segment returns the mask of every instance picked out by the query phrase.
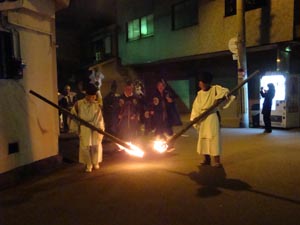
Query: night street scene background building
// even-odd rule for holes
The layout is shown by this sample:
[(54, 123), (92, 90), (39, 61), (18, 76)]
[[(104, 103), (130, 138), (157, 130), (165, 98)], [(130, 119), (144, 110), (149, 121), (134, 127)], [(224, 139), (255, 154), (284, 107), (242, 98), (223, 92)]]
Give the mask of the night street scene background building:
[(48, 171), (60, 167), (61, 163), (60, 144), (61, 137), (58, 111), (29, 94), (30, 89), (40, 93), (51, 101), (58, 104), (58, 95), (68, 83), (74, 91), (79, 81), (90, 82), (90, 75), (103, 74), (101, 93), (103, 97), (109, 93), (113, 82), (117, 82), (117, 92), (121, 94), (123, 85), (129, 80), (138, 81), (144, 84), (145, 94), (150, 93), (157, 79), (164, 78), (177, 97), (178, 110), (183, 115), (189, 115), (197, 90), (197, 78), (194, 74), (199, 71), (210, 71), (214, 76), (213, 83), (232, 88), (254, 71), (259, 70), (260, 74), (252, 79), (247, 85), (247, 94), (240, 93), (241, 99), (247, 95), (247, 106), (243, 106), (243, 101), (235, 101), (229, 109), (221, 112), (223, 128), (242, 128), (241, 121), (245, 114), (248, 120), (246, 127), (255, 128), (262, 126), (260, 88), (267, 78), (278, 83), (277, 88), (281, 87), (272, 112), (272, 126), (282, 131), (300, 127), (300, 89), (300, 16), (300, 0), (275, 0), (245, 1), (244, 18), (246, 66), (242, 68), (238, 62), (241, 52), (234, 50), (237, 46), (239, 28), (237, 5), (238, 0), (211, 1), (203, 0), (142, 0), (52, 0), (48, 1), (32, 0), (1, 0), (0, 5), (0, 135), (0, 189), (17, 183), (25, 177), (38, 173), (40, 169)]

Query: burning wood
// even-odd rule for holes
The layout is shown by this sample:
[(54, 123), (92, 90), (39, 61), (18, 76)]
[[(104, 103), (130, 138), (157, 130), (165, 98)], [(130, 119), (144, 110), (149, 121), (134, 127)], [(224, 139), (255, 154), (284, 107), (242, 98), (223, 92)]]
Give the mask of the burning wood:
[(119, 146), (122, 146), (121, 150), (122, 149), (128, 153), (128, 154), (139, 157), (143, 157), (144, 153), (143, 151), (136, 146), (130, 143), (131, 144), (129, 144), (110, 134), (106, 132), (101, 129), (94, 126), (88, 122), (73, 114), (67, 110), (63, 108), (52, 102), (46, 98), (35, 92), (31, 90), (30, 89), (30, 94), (34, 95), (48, 104), (56, 108), (60, 111), (68, 115), (70, 118), (75, 120), (79, 122), (80, 124), (85, 126), (103, 135), (108, 138), (112, 141)]
[(130, 143), (126, 143), (131, 147), (129, 148), (125, 148), (125, 147), (118, 144), (117, 144), (120, 149), (123, 150), (130, 155), (131, 155), (142, 158), (144, 156), (144, 152), (141, 149), (134, 145)]
[(162, 140), (155, 140), (154, 143), (154, 147), (153, 145), (154, 150), (158, 152), (159, 153), (163, 153), (167, 151), (168, 149), (168, 145), (166, 141)]

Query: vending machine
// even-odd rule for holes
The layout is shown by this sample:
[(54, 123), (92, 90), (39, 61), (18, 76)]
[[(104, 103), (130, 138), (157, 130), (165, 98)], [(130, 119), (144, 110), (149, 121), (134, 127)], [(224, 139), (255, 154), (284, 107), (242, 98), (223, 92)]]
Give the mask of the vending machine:
[[(275, 87), (275, 96), (273, 99), (271, 114), (271, 123), (272, 127), (284, 128), (288, 128), (299, 127), (299, 116), (300, 118), (299, 109), (300, 102), (299, 97), (299, 75), (293, 75), (285, 74), (281, 72), (268, 72), (264, 75), (263, 75), (260, 81), (261, 86), (266, 90), (269, 88), (266, 84), (273, 83)], [(263, 117), (260, 113), (260, 126), (264, 126)], [(260, 97), (260, 109), (262, 109), (263, 101), (264, 103), (264, 98)]]

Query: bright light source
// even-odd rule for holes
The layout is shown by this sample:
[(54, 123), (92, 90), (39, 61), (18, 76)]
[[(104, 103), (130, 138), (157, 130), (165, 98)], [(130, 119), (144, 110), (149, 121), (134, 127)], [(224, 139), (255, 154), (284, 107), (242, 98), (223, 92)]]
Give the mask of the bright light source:
[(166, 142), (162, 140), (155, 140), (154, 143), (154, 147), (153, 147), (155, 151), (159, 152), (160, 153), (164, 153), (168, 148), (168, 146)]
[[(272, 108), (272, 110), (275, 110), (276, 104), (276, 100), (285, 100), (285, 92), (286, 94), (285, 85), (286, 87), (285, 83), (286, 79), (284, 75), (276, 73), (272, 75), (266, 75), (261, 78), (261, 87), (262, 87), (266, 90), (268, 90), (268, 88), (267, 84), (272, 83), (274, 84), (275, 88), (275, 95), (273, 99)], [(264, 99), (262, 97), (261, 101), (261, 105)]]
[(144, 151), (141, 150), (141, 149), (134, 145), (130, 143), (125, 143), (128, 144), (130, 146), (130, 150), (129, 148), (125, 148), (125, 147), (118, 144), (117, 144), (120, 149), (123, 150), (130, 155), (142, 158), (144, 155)]
[(290, 47), (291, 46), (287, 46), (285, 49), (286, 52), (291, 52), (292, 51)]

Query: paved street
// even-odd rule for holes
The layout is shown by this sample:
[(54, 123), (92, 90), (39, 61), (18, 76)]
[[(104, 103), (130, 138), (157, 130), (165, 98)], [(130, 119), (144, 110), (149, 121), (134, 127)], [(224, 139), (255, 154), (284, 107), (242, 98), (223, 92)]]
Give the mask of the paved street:
[(196, 133), (192, 128), (176, 142), (176, 152), (160, 155), (152, 152), (150, 146), (150, 138), (143, 138), (142, 143), (147, 152), (144, 158), (140, 159), (129, 156), (123, 152), (114, 152), (111, 145), (105, 144), (104, 162), (100, 170), (84, 174), (82, 165), (73, 162), (65, 162), (61, 168), (45, 176), (32, 178), (16, 186), (0, 191), (0, 225), (160, 225), (292, 225), (299, 224), (300, 200), (300, 129), (282, 130), (274, 130), (272, 134), (262, 134), (263, 129), (253, 128), (222, 128), (223, 143), (223, 168), (203, 167), (199, 168), (200, 157), (196, 154)]

